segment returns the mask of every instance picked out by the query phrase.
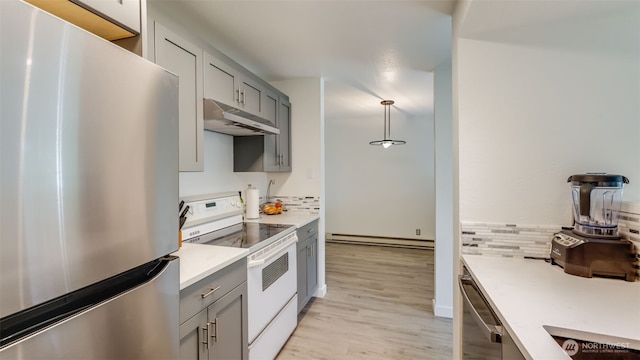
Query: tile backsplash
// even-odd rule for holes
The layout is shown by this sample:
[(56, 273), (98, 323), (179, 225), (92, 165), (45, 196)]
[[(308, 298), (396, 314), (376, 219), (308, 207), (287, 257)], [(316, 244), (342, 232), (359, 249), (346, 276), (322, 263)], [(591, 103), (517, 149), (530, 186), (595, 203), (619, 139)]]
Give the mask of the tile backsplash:
[[(618, 230), (621, 238), (629, 240), (634, 243), (635, 252), (639, 262), (640, 262), (640, 203), (623, 203), (623, 205), (619, 217)], [(638, 278), (640, 281), (640, 268), (638, 271)]]
[(289, 212), (297, 212), (311, 214), (319, 214), (320, 210), (320, 198), (312, 196), (279, 196), (271, 196), (269, 200), (272, 202), (279, 201), (283, 202), (283, 207)]
[(461, 226), (462, 230), (462, 253), (467, 254), (477, 254), (510, 257), (520, 257), (549, 258), (551, 243), (554, 234), (561, 230), (561, 226), (547, 226), (527, 225), (484, 223), (462, 222)]
[[(462, 254), (476, 254), (493, 256), (516, 257), (549, 258), (551, 243), (554, 234), (562, 229), (560, 225), (555, 226), (525, 225), (470, 222), (461, 222), (462, 238)], [(640, 261), (640, 203), (623, 203), (619, 216), (618, 230), (621, 238), (629, 240), (634, 243), (634, 248), (638, 264)], [(640, 268), (637, 275), (640, 281)]]

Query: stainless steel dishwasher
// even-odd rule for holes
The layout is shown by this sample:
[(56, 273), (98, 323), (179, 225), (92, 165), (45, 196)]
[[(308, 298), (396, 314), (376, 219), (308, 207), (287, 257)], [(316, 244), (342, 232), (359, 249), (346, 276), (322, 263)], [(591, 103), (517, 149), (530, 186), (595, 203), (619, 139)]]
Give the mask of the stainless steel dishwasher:
[(467, 269), (463, 266), (463, 274), (459, 276), (458, 281), (463, 299), (463, 317), (462, 340), (463, 360), (479, 360), (502, 359), (502, 341), (503, 331), (501, 323), (480, 291)]

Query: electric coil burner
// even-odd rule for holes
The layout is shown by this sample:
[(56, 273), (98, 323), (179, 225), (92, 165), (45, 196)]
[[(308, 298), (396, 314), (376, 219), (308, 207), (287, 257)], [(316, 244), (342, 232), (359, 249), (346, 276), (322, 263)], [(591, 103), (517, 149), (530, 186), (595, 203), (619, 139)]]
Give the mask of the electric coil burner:
[(623, 186), (630, 182), (625, 176), (600, 173), (588, 173), (570, 176), (568, 180), (571, 184), (573, 202), (574, 224), (574, 229), (566, 229), (555, 235), (552, 241), (551, 256), (552, 263), (564, 268), (565, 273), (585, 277), (591, 277), (595, 276), (621, 278), (627, 281), (635, 281), (636, 272), (633, 245), (630, 241), (619, 238), (617, 226), (622, 197)]

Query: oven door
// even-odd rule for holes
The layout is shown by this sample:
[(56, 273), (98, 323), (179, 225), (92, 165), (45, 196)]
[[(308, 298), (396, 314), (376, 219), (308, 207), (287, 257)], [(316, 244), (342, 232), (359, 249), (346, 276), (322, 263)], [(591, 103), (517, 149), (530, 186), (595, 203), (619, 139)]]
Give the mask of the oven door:
[(249, 256), (247, 277), (248, 295), (248, 336), (250, 345), (295, 295), (297, 291), (297, 276), (296, 271), (297, 267), (296, 248), (297, 239), (295, 232), (267, 247), (271, 249), (258, 252), (259, 256), (253, 254)]

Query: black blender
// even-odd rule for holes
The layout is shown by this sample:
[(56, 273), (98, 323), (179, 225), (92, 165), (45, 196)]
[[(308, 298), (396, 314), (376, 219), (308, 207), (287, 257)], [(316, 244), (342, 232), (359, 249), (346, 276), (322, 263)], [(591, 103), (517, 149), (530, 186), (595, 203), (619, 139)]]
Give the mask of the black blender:
[(629, 180), (625, 176), (602, 173), (587, 173), (569, 176), (568, 180), (570, 184), (573, 203), (574, 227), (555, 234), (551, 246), (551, 259), (553, 264), (557, 264), (564, 268), (565, 273), (589, 278), (595, 276), (621, 278), (627, 281), (635, 281), (636, 272), (635, 267), (635, 256), (632, 242), (620, 238), (618, 232), (618, 221), (622, 198), (624, 184), (628, 184)]

